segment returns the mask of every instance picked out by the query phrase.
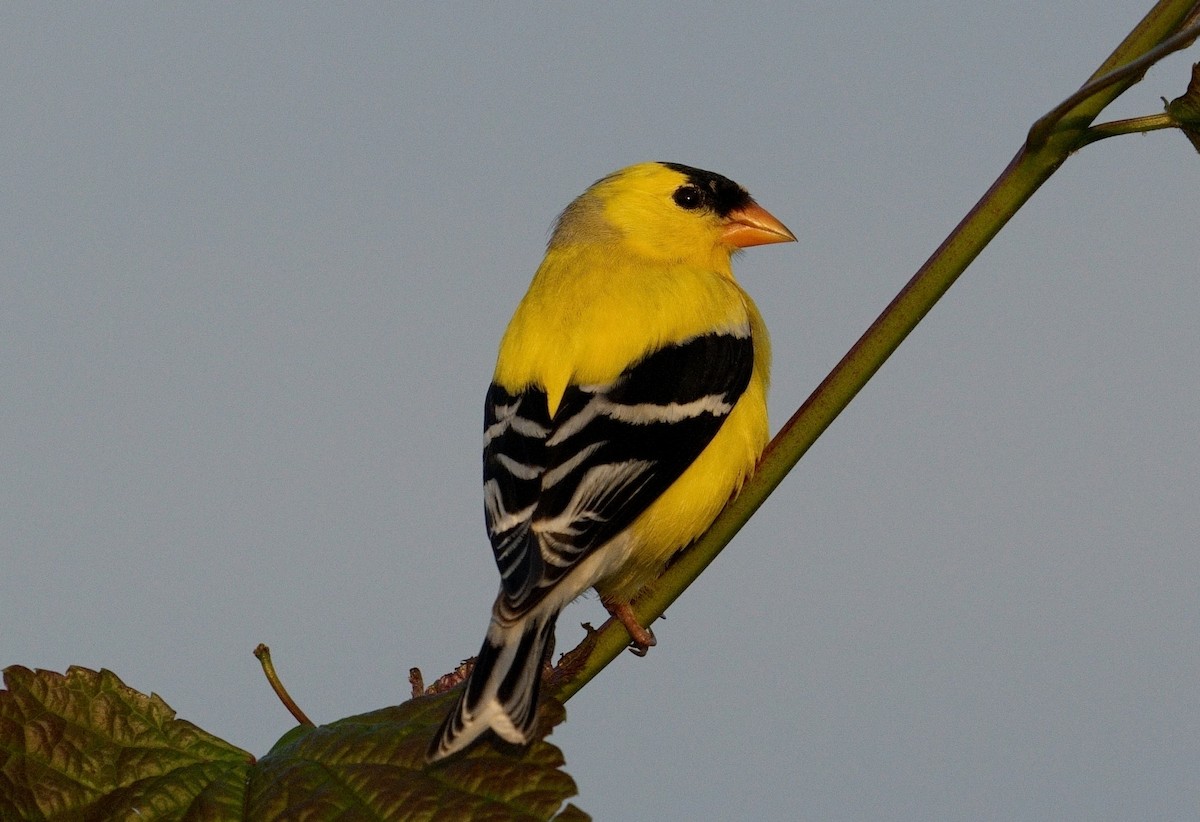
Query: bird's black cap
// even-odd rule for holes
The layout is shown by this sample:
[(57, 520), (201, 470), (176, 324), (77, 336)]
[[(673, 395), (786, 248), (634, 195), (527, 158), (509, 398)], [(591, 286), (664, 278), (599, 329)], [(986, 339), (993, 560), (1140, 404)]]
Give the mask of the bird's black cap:
[(662, 165), (683, 174), (691, 185), (699, 189), (705, 196), (707, 206), (720, 217), (726, 217), (730, 213), (753, 202), (752, 198), (747, 191), (738, 184), (723, 175), (677, 163), (659, 161)]

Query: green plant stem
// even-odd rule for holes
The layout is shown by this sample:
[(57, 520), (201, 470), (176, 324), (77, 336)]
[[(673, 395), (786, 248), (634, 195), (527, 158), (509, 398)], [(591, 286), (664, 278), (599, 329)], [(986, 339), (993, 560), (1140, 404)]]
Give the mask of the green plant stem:
[[(1034, 150), (1040, 149), (1053, 131), (1061, 126), (1081, 103), (1111, 89), (1119, 89), (1101, 108), (1129, 87), (1139, 81), (1150, 67), (1168, 55), (1188, 46), (1200, 35), (1200, 25), (1196, 21), (1198, 9), (1194, 7), (1179, 18), (1177, 25), (1186, 27), (1162, 41), (1145, 53), (1135, 59), (1124, 63), (1121, 47), (1113, 53), (1081, 88), (1037, 121), (1030, 130), (1027, 140), (1027, 148)], [(1143, 29), (1164, 3), (1160, 3), (1129, 36), (1123, 46)]]
[(275, 694), (300, 725), (310, 727), (315, 727), (314, 723), (310, 720), (286, 690), (274, 667), (271, 657), (269, 647), (261, 643), (253, 651), (255, 657), (259, 660), (265, 675)]
[[(1087, 141), (1088, 126), (1111, 101), (1139, 80), (1149, 66), (1168, 52), (1159, 47), (1184, 27), (1200, 8), (1197, 0), (1160, 0), (1096, 71), (1081, 90), (1036, 123), (1027, 142), (984, 195), (781, 430), (766, 451), (755, 474), (704, 535), (663, 574), (650, 593), (634, 604), (634, 612), (644, 625), (649, 625), (695, 580), (930, 309), (1003, 226), (1070, 155)], [(629, 640), (625, 628), (611, 619), (570, 654), (562, 678), (553, 685), (554, 695), (565, 702), (622, 652)], [(1120, 67), (1137, 63), (1132, 70), (1117, 71)]]
[(1088, 128), (1081, 143), (1087, 145), (1111, 137), (1136, 133), (1141, 133), (1168, 128), (1176, 128), (1179, 124), (1169, 114), (1161, 113), (1109, 122), (1093, 126)]

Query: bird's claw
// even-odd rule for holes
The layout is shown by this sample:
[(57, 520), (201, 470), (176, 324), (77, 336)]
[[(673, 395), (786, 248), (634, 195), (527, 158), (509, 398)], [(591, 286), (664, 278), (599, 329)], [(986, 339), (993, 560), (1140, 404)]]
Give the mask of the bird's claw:
[(612, 616), (622, 624), (631, 637), (630, 651), (640, 657), (644, 657), (649, 648), (657, 644), (653, 632), (638, 621), (629, 603), (624, 601), (610, 600), (602, 597), (602, 603)]
[(645, 657), (649, 649), (657, 644), (656, 639), (651, 629), (643, 627), (644, 635), (631, 640), (628, 649), (631, 653), (639, 657)]

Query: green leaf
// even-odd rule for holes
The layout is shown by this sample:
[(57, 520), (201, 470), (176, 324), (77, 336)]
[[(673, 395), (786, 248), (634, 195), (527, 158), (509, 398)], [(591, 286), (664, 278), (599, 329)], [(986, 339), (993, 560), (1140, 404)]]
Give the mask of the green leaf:
[[(248, 789), (247, 819), (273, 819), (302, 812), (307, 819), (412, 819), (532, 820), (588, 818), (571, 805), (555, 818), (563, 802), (577, 793), (574, 781), (560, 769), (564, 759), (559, 749), (542, 740), (524, 750), (488, 742), (477, 744), (464, 755), (428, 768), (424, 763), (424, 750), (458, 693), (450, 692), (351, 717), (321, 727), (297, 729), (287, 735), (261, 760)], [(539, 717), (545, 731), (566, 717), (560, 703), (546, 702)]]
[[(127, 687), (112, 672), (71, 668), (66, 675), (14, 666), (5, 671), (6, 690), (0, 692), (0, 819), (272, 820), (276, 819), (407, 820), (466, 818), (484, 820), (581, 820), (589, 817), (565, 801), (577, 793), (573, 780), (562, 769), (562, 753), (543, 739), (524, 749), (485, 741), (458, 757), (428, 768), (423, 761), (424, 748), (456, 696), (454, 692), (428, 697), (317, 727), (298, 727), (287, 733), (261, 761), (182, 720), (156, 695), (147, 696)], [(560, 702), (546, 702), (539, 717), (545, 733), (566, 717)]]
[(65, 675), (13, 666), (3, 672), (7, 690), (0, 692), (0, 819), (159, 819), (224, 820), (240, 818), (245, 782), (254, 757), (176, 717), (174, 712), (157, 696), (140, 694), (124, 685), (114, 673), (71, 667)]

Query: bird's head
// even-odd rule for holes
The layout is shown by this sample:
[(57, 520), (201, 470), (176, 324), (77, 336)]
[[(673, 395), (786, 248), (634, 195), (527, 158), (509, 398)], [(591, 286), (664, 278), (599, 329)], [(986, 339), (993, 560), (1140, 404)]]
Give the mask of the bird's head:
[(714, 262), (728, 264), (729, 255), (743, 247), (796, 240), (794, 235), (778, 220), (755, 202), (745, 189), (722, 175), (674, 163), (653, 162), (631, 166), (600, 179), (570, 205), (559, 218), (550, 246), (565, 244), (617, 243), (627, 251), (648, 259), (705, 265)]

